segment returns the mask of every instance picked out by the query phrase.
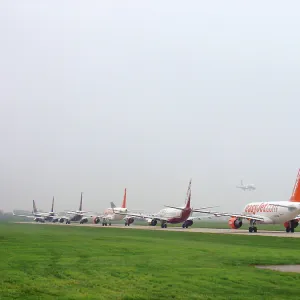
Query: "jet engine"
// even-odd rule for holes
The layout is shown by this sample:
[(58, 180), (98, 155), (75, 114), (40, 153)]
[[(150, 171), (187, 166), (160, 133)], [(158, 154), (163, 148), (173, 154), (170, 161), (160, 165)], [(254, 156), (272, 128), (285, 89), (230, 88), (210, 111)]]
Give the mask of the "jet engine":
[(148, 224), (148, 225), (152, 226), (156, 226), (157, 224), (157, 220), (155, 219), (149, 219), (147, 220)]
[(134, 218), (127, 218), (126, 222), (128, 225), (128, 226), (134, 222)]
[(237, 229), (241, 227), (242, 225), (242, 220), (235, 217), (231, 217), (233, 218), (230, 218), (228, 223), (231, 228), (233, 229)]
[(185, 227), (188, 228), (188, 227), (193, 225), (193, 220), (186, 220), (184, 223)]
[(93, 223), (96, 224), (98, 224), (100, 222), (100, 218), (98, 217), (94, 217), (93, 219)]
[(59, 221), (60, 223), (64, 223), (65, 219), (64, 218), (60, 218)]
[(81, 224), (88, 223), (88, 219), (86, 218), (85, 218), (81, 220), (80, 223)]
[(42, 218), (37, 217), (33, 220), (36, 222), (46, 223), (44, 222), (46, 221)]

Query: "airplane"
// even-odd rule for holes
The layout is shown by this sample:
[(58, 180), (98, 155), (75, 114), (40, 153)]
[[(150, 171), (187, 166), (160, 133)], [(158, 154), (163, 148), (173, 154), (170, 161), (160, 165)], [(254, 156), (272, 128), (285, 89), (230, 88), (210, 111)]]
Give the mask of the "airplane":
[(238, 188), (242, 189), (244, 191), (249, 191), (256, 190), (256, 186), (255, 188), (254, 184), (248, 184), (244, 185), (243, 182), (243, 180), (241, 180), (241, 185), (239, 186), (235, 186)]
[(92, 218), (94, 216), (88, 212), (82, 210), (82, 196), (83, 192), (81, 192), (81, 197), (80, 201), (79, 210), (74, 211), (70, 211), (66, 212), (68, 214), (72, 216), (61, 216), (59, 220), (60, 223), (62, 223), (65, 221), (66, 224), (70, 224), (72, 220), (72, 222), (78, 222), (81, 224), (87, 223), (88, 222), (88, 218)]
[(57, 214), (55, 213), (54, 212), (54, 198), (53, 196), (51, 211), (47, 213), (48, 212), (42, 212), (38, 211), (35, 202), (35, 200), (33, 200), (33, 208), (32, 215), (16, 215), (13, 211), (13, 215), (15, 216), (22, 217), (32, 218), (35, 220), (33, 221), (44, 223), (47, 221), (48, 222), (52, 222), (54, 223), (59, 221), (59, 218)]
[(285, 228), (287, 233), (289, 232), (294, 233), (295, 228), (297, 227), (300, 220), (300, 170), (299, 168), (298, 173), (292, 194), (289, 201), (281, 201), (259, 202), (255, 202), (247, 204), (244, 209), (242, 213), (234, 213), (216, 212), (204, 210), (194, 210), (200, 213), (212, 214), (217, 217), (226, 216), (230, 217), (228, 223), (230, 228), (235, 229), (239, 229), (243, 224), (243, 220), (248, 220), (250, 223), (249, 232), (257, 232), (256, 224), (283, 224)]
[(102, 226), (107, 226), (107, 225), (111, 226), (111, 221), (116, 221), (125, 220), (125, 226), (129, 226), (134, 222), (134, 218), (121, 215), (121, 214), (118, 213), (122, 213), (126, 214), (128, 211), (126, 206), (127, 196), (127, 190), (125, 187), (124, 194), (124, 195), (121, 207), (116, 207), (116, 205), (112, 202), (110, 202), (111, 206), (112, 207), (105, 210), (103, 215), (93, 217), (93, 224), (98, 224), (102, 219)]
[[(191, 180), (190, 180), (188, 188), (186, 201), (184, 206), (180, 207), (167, 206), (156, 214), (147, 214), (127, 213), (115, 212), (116, 214), (125, 215), (129, 218), (137, 218), (146, 220), (150, 226), (156, 226), (159, 221), (161, 224), (161, 228), (167, 228), (167, 223), (174, 224), (183, 223), (181, 228), (187, 228), (193, 225), (193, 220), (201, 220), (206, 218), (198, 217), (192, 217), (191, 215), (194, 210), (190, 207), (191, 199)], [(206, 208), (201, 208), (204, 209)], [(210, 218), (212, 217), (207, 217)]]

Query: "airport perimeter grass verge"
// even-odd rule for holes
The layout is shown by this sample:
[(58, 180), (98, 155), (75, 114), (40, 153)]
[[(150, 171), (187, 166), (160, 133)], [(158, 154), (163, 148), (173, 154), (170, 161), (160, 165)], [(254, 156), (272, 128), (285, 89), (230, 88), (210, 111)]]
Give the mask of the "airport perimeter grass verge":
[(126, 230), (117, 228), (56, 226), (37, 224), (17, 224), (1, 223), (0, 231), (0, 299), (112, 299), (116, 300), (171, 299), (298, 299), (300, 294), (300, 273), (284, 273), (257, 269), (253, 265), (300, 264), (300, 239), (272, 237), (212, 234), (138, 230)]

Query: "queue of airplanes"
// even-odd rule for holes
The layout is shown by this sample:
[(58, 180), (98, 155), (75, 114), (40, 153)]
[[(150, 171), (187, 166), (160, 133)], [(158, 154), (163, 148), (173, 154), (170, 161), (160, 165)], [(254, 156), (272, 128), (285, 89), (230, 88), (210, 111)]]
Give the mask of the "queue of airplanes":
[[(244, 221), (249, 221), (249, 232), (257, 232), (257, 224), (283, 224), (287, 232), (293, 233), (300, 220), (300, 168), (298, 173), (292, 194), (288, 201), (276, 201), (254, 202), (247, 204), (241, 213), (217, 212), (219, 211), (208, 210), (215, 207), (204, 207), (195, 209), (191, 207), (191, 181), (189, 182), (185, 204), (179, 207), (165, 205), (165, 207), (156, 214), (135, 213), (128, 210), (126, 204), (126, 188), (122, 204), (119, 208), (111, 201), (111, 207), (106, 210), (100, 215), (82, 210), (82, 192), (80, 201), (79, 210), (66, 212), (65, 216), (59, 216), (54, 211), (54, 198), (53, 198), (51, 211), (49, 213), (39, 212), (33, 199), (33, 211), (31, 216), (23, 215), (16, 215), (16, 216), (32, 218), (37, 222), (43, 222), (47, 221), (64, 223), (69, 224), (72, 222), (87, 223), (90, 218), (95, 225), (102, 222), (102, 226), (110, 225), (114, 221), (125, 220), (125, 226), (129, 226), (137, 219), (145, 220), (151, 226), (156, 226), (159, 222), (162, 228), (167, 228), (167, 224), (181, 224), (182, 228), (187, 228), (193, 225), (194, 221), (214, 217), (229, 217), (228, 224), (231, 229), (238, 229), (242, 227)], [(203, 217), (192, 216), (193, 213), (201, 213), (207, 215)]]

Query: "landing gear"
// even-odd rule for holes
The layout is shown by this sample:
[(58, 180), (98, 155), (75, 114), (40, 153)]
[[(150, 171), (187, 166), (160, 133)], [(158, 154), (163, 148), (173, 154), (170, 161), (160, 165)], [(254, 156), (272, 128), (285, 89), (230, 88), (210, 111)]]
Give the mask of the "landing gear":
[(188, 228), (188, 225), (185, 223), (183, 223), (182, 226), (182, 228)]
[(252, 233), (253, 232), (257, 232), (257, 227), (253, 226), (254, 227), (249, 227), (249, 232)]
[(296, 226), (295, 225), (295, 223), (292, 219), (292, 221), (288, 222), (288, 226), (286, 228), (286, 232), (289, 233), (289, 232), (294, 233), (295, 229), (295, 227), (299, 226), (298, 225), (298, 222)]
[(109, 226), (111, 226), (111, 222), (109, 222)]
[(66, 220), (66, 224), (70, 224), (70, 221), (68, 220)]
[(255, 226), (256, 222), (255, 220), (250, 220), (250, 224), (249, 231), (250, 233), (255, 232), (256, 234), (257, 230), (257, 227)]
[(167, 223), (161, 223), (161, 228), (167, 228)]
[(104, 222), (103, 221), (102, 226), (107, 226), (107, 224), (108, 223)]

